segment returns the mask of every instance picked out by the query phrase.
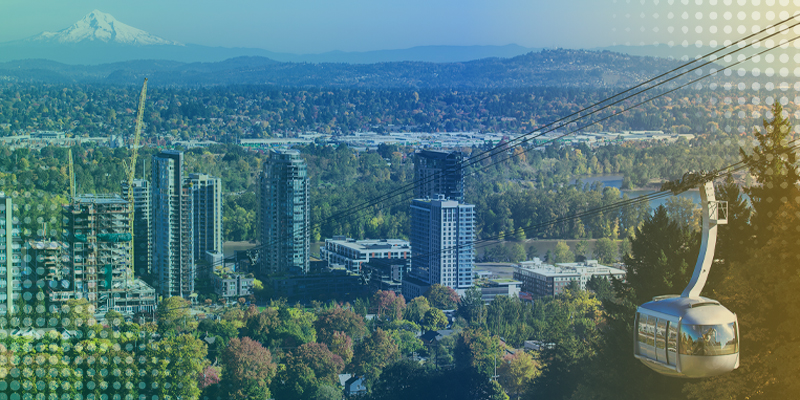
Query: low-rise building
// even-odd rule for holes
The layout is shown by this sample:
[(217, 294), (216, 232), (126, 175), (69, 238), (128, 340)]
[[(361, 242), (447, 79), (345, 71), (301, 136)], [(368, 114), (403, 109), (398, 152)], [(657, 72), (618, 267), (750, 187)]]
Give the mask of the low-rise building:
[(558, 263), (554, 265), (545, 264), (537, 258), (532, 261), (522, 262), (515, 267), (514, 279), (522, 282), (522, 291), (529, 292), (535, 297), (553, 296), (561, 293), (573, 281), (577, 282), (582, 291), (586, 289), (586, 284), (591, 278), (596, 276), (608, 279), (612, 277), (619, 279), (624, 279), (626, 272), (620, 269), (598, 264), (597, 260), (588, 260), (578, 263)]
[(342, 265), (350, 272), (360, 272), (362, 264), (369, 262), (373, 259), (408, 260), (411, 256), (411, 247), (408, 241), (397, 239), (357, 240), (341, 236), (337, 236), (332, 239), (326, 239), (325, 246), (320, 248), (320, 254), (322, 259), (326, 261), (331, 265), (337, 264)]
[(118, 294), (115, 293), (114, 310), (126, 315), (134, 315), (140, 313), (152, 313), (156, 311), (157, 303), (156, 293), (154, 288), (140, 279), (134, 279), (129, 281), (119, 282), (115, 282), (112, 288), (115, 292), (122, 292)]
[(363, 275), (347, 271), (344, 267), (332, 266), (321, 270), (313, 270), (305, 275), (290, 275), (278, 278), (273, 278), (270, 282), (277, 296), (285, 298), (291, 302), (298, 301), (325, 300), (333, 299), (340, 300), (349, 300), (369, 295), (368, 288), (365, 284)]
[(362, 265), (362, 274), (365, 278), (371, 292), (376, 292), (380, 290), (387, 291), (393, 291), (398, 294), (402, 294), (402, 284), (403, 278), (408, 272), (410, 268), (410, 259), (394, 259), (378, 258)]
[(522, 282), (517, 280), (507, 279), (490, 279), (482, 282), (480, 289), (482, 298), (486, 304), (490, 303), (498, 296), (514, 297), (519, 295)]
[(240, 297), (246, 297), (251, 295), (254, 282), (254, 277), (250, 274), (246, 274), (234, 272), (229, 272), (227, 268), (216, 271), (211, 278), (215, 293), (219, 296), (229, 301), (234, 301)]

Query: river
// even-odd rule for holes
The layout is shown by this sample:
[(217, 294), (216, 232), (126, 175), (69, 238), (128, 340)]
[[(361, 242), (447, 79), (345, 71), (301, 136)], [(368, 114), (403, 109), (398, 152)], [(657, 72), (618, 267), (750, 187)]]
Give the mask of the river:
[[(593, 176), (580, 178), (581, 183), (590, 185), (596, 182), (601, 182), (604, 186), (609, 187), (621, 188), (623, 177), (622, 175), (604, 175), (600, 176)], [(655, 192), (655, 190), (641, 189), (635, 189), (633, 190), (621, 190), (622, 194), (627, 194), (630, 199)], [(691, 199), (695, 204), (700, 205), (700, 194), (698, 190), (694, 189), (677, 195)], [(667, 196), (649, 201), (651, 209), (654, 209), (661, 205), (664, 205), (671, 196)], [(571, 182), (574, 183), (578, 180)]]

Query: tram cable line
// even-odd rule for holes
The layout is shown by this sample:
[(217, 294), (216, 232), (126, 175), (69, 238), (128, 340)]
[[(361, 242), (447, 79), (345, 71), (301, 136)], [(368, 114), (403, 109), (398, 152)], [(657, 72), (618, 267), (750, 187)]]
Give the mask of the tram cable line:
[[(718, 71), (710, 72), (698, 78), (650, 98), (635, 104), (615, 114), (607, 116), (596, 121), (581, 126), (569, 132), (563, 134), (544, 143), (550, 143), (582, 130), (590, 126), (636, 108), (642, 105), (653, 101), (668, 94), (692, 85), (703, 79), (713, 76), (726, 69), (734, 67), (781, 46), (774, 46), (776, 47), (767, 48), (743, 59), (729, 65)], [(272, 245), (272, 243), (258, 245), (246, 251), (259, 251)], [(488, 167), (505, 161), (516, 156), (512, 154), (502, 159), (494, 161), (485, 167)], [(314, 227), (318, 227), (327, 222), (338, 219), (331, 216), (322, 221), (314, 224)], [(223, 263), (228, 259), (224, 259), (222, 262), (216, 263), (201, 269), (212, 268)], [(368, 207), (373, 207), (384, 201), (379, 198)], [(784, 44), (787, 44), (796, 41), (800, 36), (796, 36)], [(409, 199), (404, 198), (392, 204), (392, 206)], [(726, 168), (744, 163), (740, 161)], [(529, 151), (532, 149), (527, 149), (523, 151)], [(800, 25), (799, 23), (794, 25)]]
[[(587, 128), (588, 127), (636, 108), (642, 105), (653, 101), (668, 94), (692, 85), (703, 79), (716, 75), (720, 72), (729, 69), (775, 49), (793, 42), (800, 38), (800, 36), (797, 36), (777, 46), (769, 47), (763, 50), (724, 67), (719, 70), (708, 73), (698, 78), (650, 98), (642, 101), (624, 109), (616, 113), (584, 125), (578, 128), (549, 140), (544, 143), (547, 144)], [(361, 209), (364, 209), (376, 206), (389, 198), (398, 196), (401, 193), (396, 193), (399, 189), (404, 193), (411, 189), (405, 188), (401, 188), (391, 192), (389, 197), (386, 195), (370, 200), (369, 204), (366, 203)], [(698, 67), (671, 78), (654, 86), (641, 91), (616, 102), (606, 106), (606, 108), (626, 99), (657, 87), (697, 69), (702, 67)], [(343, 212), (331, 216), (320, 222), (315, 223), (313, 227), (319, 227), (324, 223), (340, 219), (348, 215)], [(198, 269), (197, 271), (215, 267), (233, 259), (232, 256), (223, 260)], [(256, 246), (247, 250), (250, 252), (259, 251), (274, 244), (273, 242)], [(474, 161), (471, 160), (467, 167), (493, 156), (498, 153), (494, 153), (489, 155), (485, 156)], [(516, 156), (513, 154), (502, 159), (491, 162), (487, 167), (500, 163)], [(531, 138), (525, 139), (514, 145), (514, 147), (550, 132), (547, 131)], [(798, 17), (793, 16), (770, 27), (763, 29), (760, 33), (772, 29), (779, 24)], [(767, 37), (772, 37), (800, 24), (798, 23), (772, 34)], [(737, 50), (726, 55), (732, 54), (743, 49), (753, 45), (758, 42), (754, 42), (744, 46)], [(733, 43), (720, 49), (720, 51), (738, 44), (745, 39), (741, 39), (734, 44)], [(591, 113), (575, 119), (575, 121), (588, 117)], [(485, 152), (482, 154), (490, 153), (491, 151), (498, 150), (499, 146), (493, 149)], [(404, 198), (399, 201), (394, 203), (394, 205), (409, 199)], [(351, 209), (350, 214), (354, 213), (361, 210)], [(507, 151), (509, 148), (500, 148), (500, 151)], [(433, 175), (428, 181), (434, 179), (437, 175)], [(607, 99), (595, 104), (600, 104), (608, 100)], [(529, 151), (532, 149), (523, 149), (523, 151)], [(446, 174), (446, 171), (444, 171), (438, 174)], [(696, 61), (695, 60), (685, 65), (688, 65)], [(570, 115), (576, 115), (580, 111)], [(609, 99), (616, 97), (612, 95)], [(748, 38), (755, 35), (748, 35)], [(427, 182), (423, 180), (416, 180), (419, 181)], [(679, 66), (677, 69), (683, 68)], [(559, 119), (562, 120), (567, 117)], [(740, 162), (733, 165), (742, 163)], [(708, 65), (708, 63), (702, 65)], [(532, 132), (527, 135), (536, 132)], [(567, 124), (574, 122), (572, 121)], [(712, 54), (717, 52), (712, 52)]]
[[(540, 229), (549, 226), (570, 222), (578, 219), (596, 216), (602, 213), (641, 203), (664, 198), (672, 196), (687, 190), (689, 187), (677, 190), (664, 189), (629, 199), (613, 203), (581, 212), (561, 217), (526, 227), (522, 227), (526, 234), (536, 232)], [(747, 167), (743, 161), (738, 162), (705, 174), (708, 177), (715, 178), (727, 176), (740, 171)], [(467, 244), (458, 245), (444, 249), (448, 251), (459, 250), (466, 247), (473, 246), (474, 249), (482, 248), (493, 244), (499, 240), (499, 236), (495, 237), (487, 238)], [(428, 252), (410, 257), (411, 259), (430, 256), (439, 252)], [(786, 152), (800, 149), (800, 144), (785, 149)], [(209, 267), (213, 267), (230, 260), (229, 258), (220, 263), (210, 264)], [(192, 306), (183, 306), (181, 307), (167, 309), (169, 310), (187, 308)], [(800, 142), (799, 138), (788, 143)]]
[[(717, 71), (711, 72), (689, 82), (645, 100), (616, 113), (584, 125), (579, 128), (566, 133), (544, 142), (546, 144), (553, 142), (603, 121), (611, 118), (676, 91), (692, 85), (703, 79), (713, 76), (724, 70), (734, 67), (751, 59), (774, 49), (776, 47), (771, 47), (743, 59), (727, 66)], [(359, 206), (349, 209), (328, 217), (323, 221), (314, 224), (314, 227), (319, 227), (323, 224), (376, 205), (381, 202), (400, 195), (410, 190), (407, 185), (388, 194), (371, 200)], [(478, 159), (470, 158), (470, 162), (465, 166), (468, 167), (497, 154), (497, 153), (485, 155)], [(436, 175), (447, 174), (447, 170), (423, 179), (419, 179), (415, 182), (427, 183), (438, 177)], [(517, 146), (539, 137), (555, 129), (555, 128), (530, 138), (525, 139), (514, 145), (508, 148)], [(604, 109), (627, 99), (654, 88), (652, 87), (608, 105)], [(494, 161), (485, 167), (500, 163), (516, 156), (513, 154), (499, 160)], [(770, 36), (770, 37), (784, 32), (790, 28), (800, 24), (800, 22)], [(702, 67), (700, 66), (670, 79), (671, 80)], [(741, 48), (728, 54), (732, 54), (754, 44), (754, 43)], [(800, 38), (800, 35), (786, 42), (790, 43)], [(600, 110), (598, 110), (585, 116), (576, 119), (575, 121), (586, 117)], [(507, 148), (501, 148), (500, 151), (507, 151)], [(670, 81), (669, 80), (658, 84), (660, 85)], [(528, 151), (531, 149), (523, 149), (523, 151)], [(405, 198), (400, 201), (408, 200)], [(491, 151), (497, 150), (497, 147)]]
[[(579, 213), (561, 217), (523, 228), (526, 234), (536, 232), (540, 229), (549, 226), (569, 222), (578, 219), (595, 216), (605, 212), (649, 201), (673, 196), (683, 192), (689, 189), (689, 187), (669, 189), (666, 188), (647, 194), (595, 208)], [(743, 160), (738, 162), (704, 174), (705, 179), (714, 179), (727, 176), (747, 168)], [(498, 241), (500, 236), (484, 239), (467, 244), (463, 244), (444, 249), (448, 251), (459, 250), (463, 248), (471, 246), (475, 249), (486, 247)], [(410, 257), (411, 261), (415, 258), (426, 257), (439, 252), (428, 252)], [(212, 264), (208, 266), (213, 268), (227, 261), (231, 261), (236, 260), (232, 257), (224, 259), (222, 262)], [(784, 152), (789, 152), (795, 150), (800, 150), (800, 144), (797, 144), (784, 150)], [(194, 305), (185, 306), (170, 308), (165, 311), (179, 309), (190, 308)], [(789, 142), (790, 143), (800, 142), (800, 138)]]
[[(342, 215), (348, 215), (369, 207), (373, 206), (375, 202), (398, 196), (411, 190), (419, 185), (430, 182), (443, 176), (453, 173), (458, 169), (462, 170), (509, 149), (534, 140), (561, 127), (588, 117), (647, 91), (658, 87), (716, 62), (708, 61), (683, 72), (653, 86), (624, 97), (582, 116), (577, 116), (617, 97), (653, 82), (663, 77), (687, 67), (692, 64), (734, 46), (740, 47), (722, 56), (724, 58), (755, 45), (755, 44), (783, 33), (799, 25), (799, 22), (775, 32), (759, 40), (743, 46), (738, 44), (797, 17), (793, 16), (743, 38), (737, 41), (657, 76), (605, 99), (559, 119), (531, 132), (518, 136), (506, 143), (506, 147), (497, 146), (470, 158), (467, 164), (452, 168), (448, 168), (425, 178), (418, 179), (388, 193), (332, 215), (330, 218), (337, 218)], [(752, 58), (752, 55), (743, 60), (723, 68), (718, 71), (725, 70)], [(618, 114), (613, 114), (586, 126), (595, 124)], [(575, 116), (579, 117), (569, 121), (565, 121)], [(688, 86), (684, 85), (672, 91)], [(541, 128), (550, 128), (542, 132)], [(705, 76), (716, 75), (713, 73)], [(696, 83), (699, 79), (692, 82)], [(525, 138), (531, 135), (535, 136)]]

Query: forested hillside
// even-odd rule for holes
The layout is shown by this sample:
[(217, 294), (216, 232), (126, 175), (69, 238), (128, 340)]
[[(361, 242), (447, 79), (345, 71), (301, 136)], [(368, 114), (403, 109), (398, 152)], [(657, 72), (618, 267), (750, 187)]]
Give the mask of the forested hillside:
[[(443, 131), (504, 132), (510, 135), (532, 131), (617, 93), (610, 89), (583, 89), (548, 87), (509, 89), (369, 89), (311, 88), (307, 89), (249, 85), (205, 88), (149, 88), (145, 111), (145, 140), (156, 143), (158, 138), (193, 139), (215, 138), (220, 141), (231, 141), (241, 138), (293, 136), (306, 132), (345, 134), (360, 131), (439, 132)], [(132, 132), (141, 81), (136, 86), (0, 84), (0, 136), (39, 130), (60, 130), (78, 136), (128, 135)], [(590, 127), (587, 131), (660, 130), (668, 132), (713, 136), (721, 133), (741, 135), (768, 113), (771, 104), (781, 101), (791, 115), (798, 110), (788, 86), (766, 86), (756, 91), (725, 88), (677, 91), (623, 113), (639, 100), (632, 99), (610, 106), (596, 117), (614, 116)]]

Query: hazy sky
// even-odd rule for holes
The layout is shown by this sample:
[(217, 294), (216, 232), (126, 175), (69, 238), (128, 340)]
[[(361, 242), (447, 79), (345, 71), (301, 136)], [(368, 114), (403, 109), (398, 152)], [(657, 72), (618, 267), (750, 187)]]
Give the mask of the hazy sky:
[(120, 1), (113, 0), (0, 0), (0, 42), (22, 39), (46, 31), (56, 31), (66, 28), (95, 9), (111, 14), (120, 21), (169, 40), (212, 46), (261, 48), (277, 52), (316, 53), (336, 50), (357, 51), (405, 48), (426, 45), (503, 45), (513, 43), (528, 47), (592, 48), (618, 44), (689, 43), (740, 37), (752, 30), (777, 21), (782, 12), (795, 12), (800, 4), (800, 0), (430, 0), (345, 0), (333, 1), (311, 0), (157, 0)]

